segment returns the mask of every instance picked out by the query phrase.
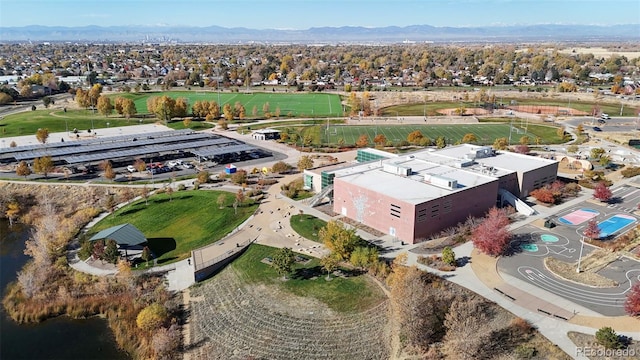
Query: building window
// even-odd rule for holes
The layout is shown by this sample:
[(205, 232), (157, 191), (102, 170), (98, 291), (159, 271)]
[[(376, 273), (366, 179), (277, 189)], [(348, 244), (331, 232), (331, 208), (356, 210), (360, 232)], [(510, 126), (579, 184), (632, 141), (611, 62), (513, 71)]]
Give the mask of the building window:
[(443, 214), (446, 214), (451, 212), (452, 210), (452, 201), (450, 200), (445, 200), (443, 203), (443, 208), (442, 206), (443, 212)]
[(391, 204), (390, 209), (390, 215), (396, 217), (396, 218), (400, 218), (401, 216), (401, 207), (397, 205), (393, 204)]
[(427, 208), (418, 210), (417, 222), (422, 222), (426, 221), (427, 217)]

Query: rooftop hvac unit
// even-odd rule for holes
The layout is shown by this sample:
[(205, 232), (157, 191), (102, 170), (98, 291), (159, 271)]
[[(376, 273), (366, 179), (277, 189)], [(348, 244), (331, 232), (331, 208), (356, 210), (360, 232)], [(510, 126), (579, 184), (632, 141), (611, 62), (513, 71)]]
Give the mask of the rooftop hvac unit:
[(409, 167), (402, 166), (395, 164), (384, 164), (383, 167), (383, 171), (394, 174), (403, 176), (407, 176), (411, 175), (412, 171), (413, 170)]
[(457, 180), (437, 175), (427, 174), (423, 177), (425, 182), (435, 186), (443, 188), (452, 190), (457, 188)]
[(464, 160), (457, 161), (454, 163), (454, 167), (459, 168), (468, 167), (474, 164), (475, 163), (473, 160), (467, 159), (462, 159)]
[(482, 146), (484, 147), (477, 148), (475, 151), (475, 157), (478, 158), (485, 158), (490, 157), (494, 155), (493, 150), (491, 147), (487, 146)]

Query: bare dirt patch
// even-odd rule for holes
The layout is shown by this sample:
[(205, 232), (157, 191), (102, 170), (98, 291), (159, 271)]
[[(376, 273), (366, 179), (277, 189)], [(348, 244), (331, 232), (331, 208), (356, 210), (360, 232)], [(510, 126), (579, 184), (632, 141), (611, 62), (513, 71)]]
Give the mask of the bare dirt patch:
[[(465, 111), (463, 115), (486, 115), (491, 114), (491, 112), (485, 109), (481, 108), (465, 108)], [(448, 108), (446, 109), (441, 109), (436, 111), (439, 113), (445, 115), (454, 116), (459, 115), (458, 111), (460, 110), (458, 109), (452, 108)]]
[(544, 259), (545, 267), (555, 275), (563, 279), (593, 287), (602, 288), (615, 287), (619, 285), (618, 283), (596, 273), (591, 270), (582, 271), (579, 273), (576, 272), (576, 264), (561, 261), (552, 257), (548, 257)]
[(565, 115), (577, 116), (588, 115), (588, 112), (581, 111), (571, 108), (558, 106), (548, 105), (513, 105), (506, 108), (516, 111), (534, 114), (554, 115), (558, 116)]
[(630, 59), (636, 58), (640, 57), (640, 51), (618, 51), (610, 49), (599, 47), (579, 47), (575, 48), (568, 48), (559, 50), (560, 53), (569, 54), (592, 54), (598, 58), (608, 58), (615, 54), (619, 56), (624, 56)]

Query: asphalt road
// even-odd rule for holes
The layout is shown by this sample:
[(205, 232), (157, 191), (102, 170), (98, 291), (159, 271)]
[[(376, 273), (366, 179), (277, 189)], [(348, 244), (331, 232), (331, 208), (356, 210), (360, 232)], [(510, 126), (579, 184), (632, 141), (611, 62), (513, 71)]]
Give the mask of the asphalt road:
[(612, 117), (602, 124), (597, 122), (597, 118), (588, 116), (589, 117), (573, 117), (563, 121), (563, 123), (575, 127), (582, 124), (585, 130), (593, 130), (594, 126), (600, 128), (602, 132), (637, 132), (640, 137), (640, 117)]

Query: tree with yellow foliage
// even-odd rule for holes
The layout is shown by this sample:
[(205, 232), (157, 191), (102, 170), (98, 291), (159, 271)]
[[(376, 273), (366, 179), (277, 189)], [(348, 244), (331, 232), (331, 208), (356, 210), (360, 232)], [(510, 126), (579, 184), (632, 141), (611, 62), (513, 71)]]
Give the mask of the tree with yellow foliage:
[(160, 304), (154, 303), (141, 310), (136, 319), (136, 323), (139, 328), (146, 331), (152, 331), (157, 329), (161, 327), (168, 317), (168, 312), (166, 308)]

